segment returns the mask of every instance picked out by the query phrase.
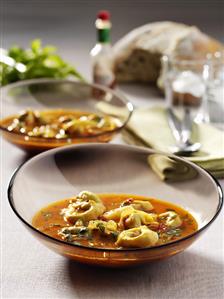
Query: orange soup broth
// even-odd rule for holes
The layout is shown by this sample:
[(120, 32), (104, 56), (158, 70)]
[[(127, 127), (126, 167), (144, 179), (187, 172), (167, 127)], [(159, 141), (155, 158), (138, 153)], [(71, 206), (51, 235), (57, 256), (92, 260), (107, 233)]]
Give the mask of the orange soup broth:
[[(183, 221), (181, 228), (182, 232), (180, 236), (175, 236), (172, 241), (183, 238), (193, 233), (198, 229), (198, 225), (196, 221), (192, 215), (188, 212), (182, 208), (169, 202), (143, 196), (139, 196), (126, 194), (98, 194), (105, 206), (107, 211), (114, 209), (119, 207), (122, 202), (129, 198), (138, 199), (146, 199), (146, 198), (150, 201), (154, 208), (151, 212), (158, 214), (173, 210), (180, 216)], [(66, 208), (69, 204), (70, 198), (54, 202), (38, 211), (33, 218), (32, 224), (35, 228), (44, 233), (56, 239), (63, 240), (63, 238), (58, 234), (58, 230), (63, 227), (68, 226), (72, 226), (68, 222), (64, 220), (63, 216), (60, 214), (62, 209)], [(110, 238), (103, 237), (96, 234), (91, 241), (84, 239), (77, 239), (76, 244), (90, 247), (109, 248), (118, 248), (115, 243), (115, 241)]]
[[(89, 112), (85, 112), (77, 110), (56, 109), (54, 110), (48, 110), (38, 111), (42, 116), (47, 117), (47, 122), (48, 124), (57, 123), (59, 118), (63, 116), (71, 116), (77, 118), (79, 118), (83, 116), (96, 115), (97, 117), (97, 114)], [(109, 132), (121, 126), (121, 125), (120, 121), (116, 118), (108, 115), (103, 117), (107, 119), (111, 122), (112, 128), (108, 130), (109, 129), (102, 128), (101, 130), (100, 128), (98, 133)], [(7, 130), (8, 128), (12, 123), (15, 118), (18, 118), (19, 115), (12, 115), (0, 120), (0, 127), (1, 127)], [(20, 135), (28, 135), (23, 133), (11, 131), (10, 132), (16, 133)], [(26, 127), (30, 130), (32, 130), (35, 126), (36, 125), (28, 127)], [(90, 134), (86, 134), (80, 137), (87, 137), (92, 135)], [(40, 137), (43, 138), (49, 139), (50, 138), (44, 137)], [(39, 136), (35, 136), (36, 139)], [(66, 139), (68, 138), (67, 136)]]

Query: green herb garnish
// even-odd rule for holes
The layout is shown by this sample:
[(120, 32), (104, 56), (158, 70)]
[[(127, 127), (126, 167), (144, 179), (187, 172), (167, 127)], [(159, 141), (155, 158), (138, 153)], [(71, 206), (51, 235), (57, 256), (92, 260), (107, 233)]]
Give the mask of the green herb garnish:
[(100, 223), (98, 223), (97, 226), (98, 227), (100, 232), (104, 233), (105, 232), (105, 228), (104, 224)]
[(22, 80), (38, 78), (66, 78), (69, 76), (75, 77), (80, 80), (84, 81), (83, 77), (77, 72), (75, 68), (63, 60), (57, 53), (57, 48), (53, 46), (48, 46), (42, 47), (41, 40), (36, 39), (31, 42), (31, 47), (28, 49), (24, 49), (20, 47), (16, 46), (11, 47), (7, 52), (1, 49), (0, 70), (0, 85), (4, 85), (18, 81)]
[(117, 232), (112, 232), (110, 233), (113, 239), (116, 240), (117, 240), (119, 233)]
[(83, 234), (87, 233), (88, 229), (85, 227), (81, 227), (78, 232), (79, 235), (85, 235)]
[(46, 219), (44, 220), (47, 220), (52, 217), (52, 213), (50, 212), (42, 212), (44, 211), (41, 212), (42, 216)]
[(71, 234), (67, 234), (65, 237), (65, 241), (67, 241), (69, 243), (73, 243), (73, 235)]
[(182, 231), (182, 229), (178, 228), (174, 229), (172, 229), (166, 232), (167, 235), (176, 236), (177, 236), (177, 237), (181, 235)]
[(91, 233), (87, 227), (83, 227), (78, 231), (77, 236), (80, 238), (85, 238), (89, 240), (93, 238), (92, 237)]

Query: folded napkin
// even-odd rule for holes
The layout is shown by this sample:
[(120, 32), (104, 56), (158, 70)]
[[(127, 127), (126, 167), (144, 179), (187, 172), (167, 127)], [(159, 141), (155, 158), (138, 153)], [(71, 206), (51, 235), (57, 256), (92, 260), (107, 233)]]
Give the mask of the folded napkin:
[(176, 160), (175, 158), (171, 158), (164, 155), (158, 154), (153, 154), (148, 156), (148, 161), (149, 165), (152, 169), (159, 177), (162, 180), (169, 182), (176, 182), (190, 180), (195, 178), (198, 174), (198, 172), (190, 165), (182, 161)]
[[(151, 108), (139, 108), (135, 110), (127, 127), (123, 134), (124, 139), (127, 143), (146, 146), (161, 151), (171, 153), (171, 149), (175, 144), (175, 140), (169, 127), (167, 119), (166, 110), (162, 107), (153, 107)], [(187, 159), (206, 169), (213, 175), (218, 178), (224, 177), (224, 132), (208, 124), (204, 124), (196, 125), (195, 123), (192, 133), (192, 141), (199, 141), (201, 144), (201, 149), (190, 157), (184, 157)]]

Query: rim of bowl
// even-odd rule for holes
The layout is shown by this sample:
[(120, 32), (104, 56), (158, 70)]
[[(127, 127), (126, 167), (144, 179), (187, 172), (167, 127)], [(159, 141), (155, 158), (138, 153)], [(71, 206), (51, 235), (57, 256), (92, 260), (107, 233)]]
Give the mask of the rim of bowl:
[[(219, 214), (223, 206), (224, 198), (224, 193), (221, 186), (216, 178), (203, 168), (185, 159), (178, 156), (151, 149), (144, 148), (139, 146), (134, 146), (118, 144), (111, 144), (93, 143), (91, 144), (82, 144), (66, 146), (66, 147), (55, 148), (39, 154), (25, 162), (20, 165), (14, 172), (10, 180), (7, 191), (8, 198), (9, 204), (16, 216), (27, 226), (32, 230), (41, 236), (46, 238), (57, 243), (62, 244), (69, 246), (92, 250), (103, 251), (111, 251), (116, 252), (133, 251), (156, 250), (156, 249), (168, 247), (168, 246), (178, 244), (195, 236), (199, 234), (212, 224)], [(157, 153), (169, 156), (189, 164), (205, 174), (212, 180), (215, 185), (217, 189), (218, 197), (219, 201), (216, 212), (208, 223), (193, 233), (185, 237), (171, 242), (156, 246), (152, 247), (123, 249), (105, 248), (90, 247), (82, 245), (74, 244), (69, 243), (52, 237), (38, 230), (30, 224), (19, 214), (14, 206), (13, 201), (12, 191), (14, 182), (18, 172), (27, 164), (31, 161), (38, 159), (46, 155), (52, 154), (55, 152), (60, 151), (67, 150), (71, 148), (82, 147), (89, 147), (87, 146), (105, 147), (109, 146), (113, 147), (131, 149), (146, 153)]]
[[(28, 135), (11, 131), (5, 128), (0, 125), (0, 130), (4, 131), (11, 135), (14, 135), (23, 137), (27, 137), (30, 139), (26, 142), (35, 141), (42, 141), (50, 143), (70, 143), (74, 142), (78, 139), (92, 139), (106, 135), (118, 132), (124, 128), (128, 122), (134, 110), (133, 104), (120, 92), (98, 84), (93, 84), (91, 83), (78, 81), (70, 79), (54, 79), (42, 78), (40, 79), (33, 79), (25, 80), (9, 84), (5, 86), (0, 86), (0, 90), (5, 90), (25, 85), (41, 83), (76, 83), (96, 88), (103, 91), (108, 92), (114, 95), (125, 104), (125, 108), (126, 107), (129, 114), (121, 126), (115, 128), (111, 130), (105, 132), (99, 133), (89, 136), (82, 136), (74, 138), (59, 138), (61, 139), (53, 138), (49, 138), (28, 136)], [(110, 114), (105, 114), (108, 115)]]

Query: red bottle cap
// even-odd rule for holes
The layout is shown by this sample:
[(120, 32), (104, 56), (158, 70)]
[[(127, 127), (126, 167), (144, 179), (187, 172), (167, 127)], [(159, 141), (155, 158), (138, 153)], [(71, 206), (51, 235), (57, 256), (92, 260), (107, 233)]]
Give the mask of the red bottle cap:
[(108, 20), (110, 20), (110, 15), (109, 11), (103, 10), (101, 12), (100, 10), (97, 16), (97, 18), (105, 21)]

